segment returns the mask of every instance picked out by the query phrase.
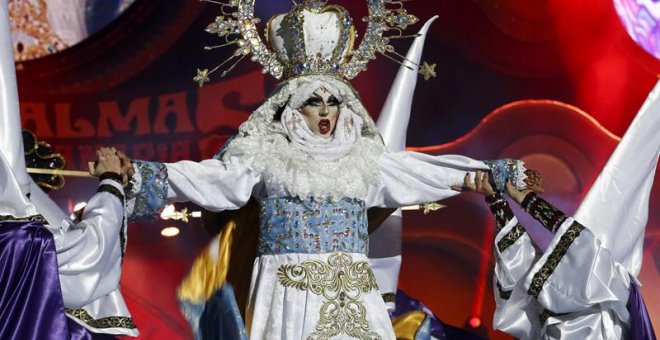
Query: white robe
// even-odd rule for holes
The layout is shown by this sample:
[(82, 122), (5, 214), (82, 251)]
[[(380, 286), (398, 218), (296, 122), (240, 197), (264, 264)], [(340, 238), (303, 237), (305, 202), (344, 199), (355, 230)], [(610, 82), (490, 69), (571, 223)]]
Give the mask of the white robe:
[[(527, 233), (522, 234), (514, 243), (502, 251), (496, 245), (519, 225), (514, 217), (499, 233), (495, 240), (495, 286), (499, 285), (505, 293), (499, 294), (500, 289), (495, 289), (497, 307), (494, 319), (494, 327), (522, 339), (622, 339), (627, 337), (630, 316), (626, 307), (631, 283), (639, 285), (636, 279), (642, 264), (643, 246), (649, 207), (649, 199), (660, 151), (660, 82), (658, 82), (637, 115), (573, 218), (569, 218), (561, 224), (546, 252), (538, 252)], [(545, 310), (560, 314), (552, 316), (546, 312), (544, 318), (538, 318)], [(575, 224), (576, 220), (585, 225), (583, 230)], [(530, 295), (530, 286), (535, 286), (532, 292), (536, 297)]]
[[(48, 222), (45, 226), (53, 233), (55, 239), (64, 304), (77, 317), (69, 316), (93, 332), (137, 336), (139, 332), (133, 327), (106, 327), (117, 325), (132, 325), (132, 320), (119, 290), (119, 278), (121, 274), (121, 250), (120, 233), (125, 237), (124, 220), (124, 204), (106, 192), (98, 193), (91, 198), (80, 223), (73, 225), (65, 214), (30, 178), (26, 170), (20, 119), (18, 95), (12, 50), (7, 1), (0, 1), (0, 194), (0, 215), (22, 218), (41, 214)], [(123, 196), (123, 188), (115, 182), (105, 180), (100, 185), (111, 185)]]
[[(526, 232), (507, 248), (499, 249), (498, 244), (515, 230), (519, 222), (514, 218), (496, 235), (494, 248), (496, 261), (494, 280), (494, 293), (497, 305), (494, 317), (494, 328), (521, 339), (626, 339), (629, 315), (626, 308), (631, 280), (625, 268), (613, 260), (609, 251), (601, 246), (600, 242), (588, 228), (581, 229), (577, 238), (572, 218), (568, 218), (558, 230), (553, 240), (544, 253), (538, 250)], [(529, 292), (533, 283), (541, 283), (542, 287), (536, 298)]]
[[(306, 188), (313, 188), (308, 196), (324, 197), (332, 199), (357, 198), (365, 202), (367, 207), (399, 207), (436, 201), (456, 195), (451, 186), (462, 186), (466, 171), (484, 170), (489, 169), (484, 163), (461, 156), (432, 156), (411, 152), (383, 152), (375, 155), (375, 169), (363, 169), (370, 156), (359, 146), (344, 159), (335, 162), (345, 162), (341, 169), (334, 169), (335, 161), (326, 163), (310, 159), (300, 163), (287, 158), (294, 152), (293, 160), (300, 155), (300, 151), (287, 144), (280, 145), (281, 153), (270, 154), (266, 160), (250, 155), (222, 160), (207, 160), (200, 162), (184, 161), (166, 165), (169, 185), (167, 200), (180, 202), (190, 201), (211, 211), (239, 209), (253, 196), (259, 199), (278, 197), (300, 197)], [(365, 253), (304, 253), (263, 255), (256, 258), (253, 269), (250, 296), (246, 313), (246, 326), (251, 339), (303, 339), (313, 334), (321, 316), (320, 307), (327, 299), (312, 292), (282, 285), (276, 274), (283, 265), (298, 265), (306, 261), (316, 261), (327, 263), (329, 257), (339, 254), (348, 255), (352, 262), (369, 262)], [(379, 291), (375, 289), (361, 295), (361, 302), (366, 309), (367, 329), (384, 339), (394, 339), (393, 329), (383, 300)], [(136, 183), (133, 192), (139, 192), (140, 183)], [(361, 143), (370, 143), (364, 138)], [(368, 173), (373, 170), (373, 179)], [(345, 191), (347, 196), (339, 196)], [(348, 334), (340, 333), (340, 337)]]
[[(54, 235), (57, 253), (60, 282), (67, 316), (94, 333), (135, 336), (139, 335), (120, 291), (121, 266), (127, 238), (127, 231), (125, 227), (125, 217), (124, 202), (112, 193), (100, 191), (91, 197), (85, 208), (80, 222), (69, 226), (64, 222), (62, 228), (49, 229)], [(124, 195), (123, 187), (113, 180), (102, 180), (98, 187), (109, 185), (116, 189), (119, 194)]]
[[(34, 183), (30, 181), (30, 200), (23, 192), (2, 152), (0, 152), (0, 173), (4, 174), (0, 179), (0, 190), (3, 194), (0, 200), (0, 215), (13, 216), (18, 219), (43, 214), (48, 223), (43, 226), (53, 233), (57, 253), (59, 277), (64, 305), (67, 316), (92, 332), (119, 335), (137, 336), (139, 332), (135, 327), (119, 290), (119, 281), (121, 274), (121, 263), (123, 252), (121, 239), (126, 240), (124, 202), (114, 195), (105, 191), (98, 192), (90, 200), (79, 223), (72, 223), (54, 203)], [(125, 195), (122, 186), (111, 180), (103, 180), (98, 187), (111, 186), (118, 195)]]

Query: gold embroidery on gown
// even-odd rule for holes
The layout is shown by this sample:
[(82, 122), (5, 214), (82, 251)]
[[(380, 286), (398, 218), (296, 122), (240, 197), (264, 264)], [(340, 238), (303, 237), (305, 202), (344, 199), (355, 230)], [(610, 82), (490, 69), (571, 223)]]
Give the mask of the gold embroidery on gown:
[(323, 296), (325, 300), (320, 308), (320, 318), (315, 331), (306, 338), (309, 339), (326, 339), (343, 334), (360, 339), (381, 339), (381, 336), (371, 331), (367, 316), (367, 311), (362, 300), (362, 295), (378, 289), (374, 275), (367, 261), (360, 261), (354, 262), (349, 254), (337, 252), (330, 255), (326, 262), (318, 260), (310, 260), (297, 264), (286, 264), (279, 267), (277, 271), (279, 282), (285, 287), (290, 287), (305, 291), (310, 291), (315, 294)]

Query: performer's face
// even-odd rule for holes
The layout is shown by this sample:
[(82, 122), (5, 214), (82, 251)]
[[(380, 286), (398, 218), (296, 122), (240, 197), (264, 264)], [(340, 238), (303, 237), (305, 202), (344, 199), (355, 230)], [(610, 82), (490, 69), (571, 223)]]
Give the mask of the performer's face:
[(303, 105), (300, 110), (308, 127), (315, 135), (326, 138), (329, 138), (332, 134), (336, 125), (339, 112), (340, 101), (332, 94), (323, 88), (321, 87), (315, 91), (312, 95)]

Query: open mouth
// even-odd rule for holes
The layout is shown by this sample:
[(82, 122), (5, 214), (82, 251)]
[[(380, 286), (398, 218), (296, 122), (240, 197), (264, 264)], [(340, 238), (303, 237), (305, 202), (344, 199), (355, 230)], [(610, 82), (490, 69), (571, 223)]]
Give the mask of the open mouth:
[(327, 134), (329, 131), (330, 133), (331, 125), (330, 120), (328, 119), (322, 119), (318, 124), (319, 130), (322, 134)]

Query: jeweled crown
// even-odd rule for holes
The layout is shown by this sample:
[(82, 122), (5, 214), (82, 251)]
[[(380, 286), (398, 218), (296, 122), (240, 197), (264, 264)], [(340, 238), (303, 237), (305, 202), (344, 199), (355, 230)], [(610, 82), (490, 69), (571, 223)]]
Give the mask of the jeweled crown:
[[(262, 40), (257, 27), (261, 20), (254, 17), (255, 0), (232, 0), (228, 2), (206, 0), (220, 5), (223, 13), (205, 30), (224, 39), (224, 43), (217, 46), (206, 47), (207, 50), (236, 44), (236, 49), (232, 56), (213, 69), (197, 70), (197, 75), (194, 79), (200, 86), (209, 81), (209, 76), (231, 62), (234, 63), (222, 71), (222, 76), (226, 75), (241, 60), (251, 53), (252, 59), (263, 66), (263, 73), (268, 73), (280, 80), (308, 74), (326, 74), (350, 80), (366, 69), (368, 63), (380, 54), (401, 63), (406, 58), (397, 53), (390, 44), (391, 39), (412, 37), (403, 35), (403, 30), (418, 21), (416, 17), (408, 13), (400, 0), (367, 0), (369, 15), (363, 19), (367, 24), (366, 32), (358, 48), (354, 48), (356, 33), (351, 16), (345, 8), (337, 5), (328, 5), (326, 0), (306, 0), (295, 4), (288, 13), (276, 15), (268, 21), (266, 29), (266, 43)], [(393, 30), (394, 34), (385, 35)]]

